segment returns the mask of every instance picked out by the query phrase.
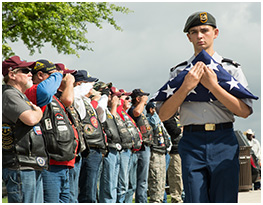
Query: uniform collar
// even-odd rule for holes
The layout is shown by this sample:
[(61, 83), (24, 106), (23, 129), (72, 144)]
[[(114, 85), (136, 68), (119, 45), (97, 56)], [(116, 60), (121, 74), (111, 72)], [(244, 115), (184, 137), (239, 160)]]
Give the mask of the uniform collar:
[[(217, 52), (215, 52), (212, 57), (217, 63), (221, 63), (221, 62), (223, 58), (224, 57), (220, 56)], [(188, 65), (193, 61), (196, 56), (194, 54), (187, 62)]]

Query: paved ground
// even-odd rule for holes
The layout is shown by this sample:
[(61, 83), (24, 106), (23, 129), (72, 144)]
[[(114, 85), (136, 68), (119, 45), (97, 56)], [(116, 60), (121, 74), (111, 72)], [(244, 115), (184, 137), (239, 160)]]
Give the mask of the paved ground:
[(255, 191), (239, 192), (238, 199), (238, 203), (261, 203), (261, 190), (257, 190)]

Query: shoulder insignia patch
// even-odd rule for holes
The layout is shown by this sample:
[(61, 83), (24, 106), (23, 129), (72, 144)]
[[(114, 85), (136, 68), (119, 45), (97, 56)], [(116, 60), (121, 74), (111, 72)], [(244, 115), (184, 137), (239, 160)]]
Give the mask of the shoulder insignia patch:
[(236, 67), (240, 66), (240, 64), (230, 59), (224, 58), (222, 59), (222, 63), (226, 62), (224, 63), (229, 63), (235, 66)]
[(188, 62), (186, 61), (183, 62), (175, 66), (170, 69), (170, 72), (172, 72), (178, 67), (182, 66), (186, 66)]

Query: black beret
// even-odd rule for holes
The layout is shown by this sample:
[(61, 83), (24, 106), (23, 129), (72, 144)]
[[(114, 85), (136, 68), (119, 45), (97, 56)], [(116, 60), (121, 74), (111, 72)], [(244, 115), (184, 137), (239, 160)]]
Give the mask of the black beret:
[(201, 25), (208, 25), (212, 26), (216, 28), (216, 21), (215, 19), (210, 13), (206, 12), (197, 12), (193, 14), (187, 19), (183, 32), (188, 32), (190, 28)]

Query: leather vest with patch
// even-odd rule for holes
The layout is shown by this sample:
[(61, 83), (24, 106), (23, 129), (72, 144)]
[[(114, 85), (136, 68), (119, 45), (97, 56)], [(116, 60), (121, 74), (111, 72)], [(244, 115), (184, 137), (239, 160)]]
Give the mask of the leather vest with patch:
[(105, 138), (100, 121), (99, 121), (95, 112), (97, 112), (91, 107), (93, 106), (84, 100), (84, 102), (86, 110), (86, 115), (84, 119), (82, 120), (83, 132), (84, 139), (86, 143), (87, 144), (91, 147), (95, 147), (101, 149), (106, 149), (106, 142)]
[[(48, 155), (45, 148), (45, 143), (39, 123), (34, 126), (29, 126), (24, 124), (19, 118), (16, 123), (10, 123), (2, 122), (2, 164), (3, 168), (19, 169), (21, 167), (31, 167), (36, 170), (40, 170), (47, 169), (49, 160)], [(31, 102), (24, 96), (22, 94), (21, 97), (29, 103)], [(8, 87), (3, 87), (3, 92), (8, 89), (11, 89)]]
[(122, 148), (121, 144), (121, 140), (118, 128), (114, 117), (107, 108), (106, 113), (106, 120), (103, 124), (102, 122), (104, 132), (106, 133), (107, 137), (107, 139), (108, 147), (113, 148), (119, 150), (123, 149)]
[(154, 133), (153, 138), (153, 144), (151, 148), (153, 152), (154, 151), (162, 154), (164, 154), (166, 153), (166, 149), (168, 145), (167, 144), (168, 137), (166, 133), (161, 124), (158, 124), (156, 129), (152, 132)]
[(132, 137), (125, 123), (121, 118), (119, 114), (117, 113), (116, 117), (115, 118), (116, 122), (119, 132), (121, 140), (121, 144), (123, 149), (131, 149), (133, 145)]
[(80, 153), (86, 149), (86, 146), (84, 140), (82, 127), (80, 121), (81, 121), (80, 118), (79, 114), (75, 108), (74, 106), (69, 106), (71, 107), (67, 107), (66, 109), (68, 113), (68, 115), (71, 121), (75, 126), (78, 132), (79, 141), (79, 145), (78, 148), (77, 153)]
[(62, 106), (63, 106), (57, 97), (53, 96), (52, 102), (47, 105), (42, 118), (41, 122), (41, 126), (43, 130), (43, 134), (46, 142), (47, 148), (50, 158), (57, 161), (68, 161), (72, 160), (75, 156), (75, 151), (77, 144), (75, 140), (74, 130), (73, 130), (71, 121), (69, 119)]
[(121, 111), (124, 117), (126, 126), (128, 129), (128, 130), (132, 137), (133, 145), (133, 149), (139, 150), (140, 149), (142, 145), (142, 141), (139, 134), (140, 131), (139, 130), (134, 124), (135, 122), (130, 119), (124, 111)]
[(153, 144), (153, 137), (152, 139), (153, 134), (153, 130), (147, 119), (143, 113), (142, 113), (140, 117), (139, 118), (139, 119), (136, 124), (137, 124), (137, 126), (140, 130), (142, 134), (143, 140), (144, 143), (149, 146)]

